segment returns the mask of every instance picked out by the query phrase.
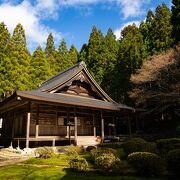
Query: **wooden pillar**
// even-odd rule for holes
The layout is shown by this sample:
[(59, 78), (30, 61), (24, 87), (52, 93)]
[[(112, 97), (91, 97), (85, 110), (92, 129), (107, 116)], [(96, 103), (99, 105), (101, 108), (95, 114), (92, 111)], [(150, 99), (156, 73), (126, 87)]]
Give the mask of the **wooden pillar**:
[(37, 112), (36, 123), (35, 136), (37, 139), (39, 135), (39, 104), (38, 106)]
[(26, 148), (29, 148), (29, 139), (30, 125), (30, 118), (31, 114), (29, 111), (27, 114), (27, 121), (26, 134)]
[(95, 119), (94, 110), (93, 113), (93, 134), (95, 138), (96, 136), (96, 132)]
[(102, 110), (101, 113), (101, 133), (102, 143), (104, 140), (104, 120), (102, 114)]
[(77, 116), (75, 116), (74, 119), (74, 126), (75, 124), (74, 131), (74, 135), (75, 141), (75, 145), (77, 145)]

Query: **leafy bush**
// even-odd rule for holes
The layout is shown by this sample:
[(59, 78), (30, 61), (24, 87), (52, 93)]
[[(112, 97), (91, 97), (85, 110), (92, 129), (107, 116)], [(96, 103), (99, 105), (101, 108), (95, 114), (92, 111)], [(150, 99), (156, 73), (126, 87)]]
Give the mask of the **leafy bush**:
[(52, 158), (50, 157), (54, 156), (55, 152), (54, 154), (54, 151), (52, 147), (40, 147), (36, 149), (35, 152), (35, 156), (37, 157), (46, 159), (47, 158)]
[(176, 175), (180, 175), (180, 149), (176, 149), (176, 150), (169, 151), (167, 155), (167, 162), (168, 170)]
[(95, 166), (100, 169), (100, 171), (104, 173), (105, 174), (107, 174), (112, 171), (112, 168), (116, 161), (118, 161), (118, 159), (111, 153), (104, 153), (95, 158)]
[(78, 156), (74, 156), (76, 157), (71, 158), (69, 162), (70, 168), (75, 171), (84, 171), (88, 168), (88, 164), (86, 160), (86, 159), (83, 158)]
[(157, 152), (156, 144), (155, 143), (151, 143), (144, 140), (145, 139), (138, 138), (134, 138), (129, 140), (123, 144), (123, 148), (125, 152), (127, 155), (134, 152), (153, 152), (153, 153)]
[(159, 152), (162, 156), (166, 156), (169, 151), (175, 149), (180, 149), (180, 138), (171, 138), (167, 139), (161, 139), (156, 141), (157, 144), (157, 148)]
[(135, 152), (129, 155), (128, 156), (128, 160), (130, 164), (134, 167), (138, 174), (148, 176), (159, 176), (163, 173), (165, 168), (165, 164), (163, 160), (157, 155), (153, 153), (147, 152)]
[(84, 148), (81, 146), (65, 146), (65, 149), (69, 152), (66, 154), (73, 155), (78, 155), (83, 153), (84, 152)]
[(113, 149), (109, 148), (96, 148), (98, 149), (94, 149), (90, 151), (92, 161), (95, 161), (96, 158), (104, 154), (109, 154), (114, 156), (117, 157), (117, 151)]
[(89, 152), (94, 149), (97, 149), (96, 146), (87, 146), (86, 151)]

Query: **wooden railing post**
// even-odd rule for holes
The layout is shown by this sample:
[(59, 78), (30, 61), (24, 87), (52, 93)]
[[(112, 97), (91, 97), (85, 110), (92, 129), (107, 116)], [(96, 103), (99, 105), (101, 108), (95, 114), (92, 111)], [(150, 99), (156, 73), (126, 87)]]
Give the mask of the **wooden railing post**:
[(27, 121), (26, 134), (26, 148), (29, 148), (29, 139), (30, 125), (30, 118), (31, 114), (29, 111), (27, 114)]

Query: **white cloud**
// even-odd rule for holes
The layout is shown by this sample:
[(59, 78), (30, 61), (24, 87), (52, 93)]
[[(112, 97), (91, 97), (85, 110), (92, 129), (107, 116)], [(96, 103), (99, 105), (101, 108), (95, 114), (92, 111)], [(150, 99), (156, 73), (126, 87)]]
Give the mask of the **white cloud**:
[(5, 3), (0, 5), (0, 22), (4, 22), (7, 26), (10, 32), (11, 32), (12, 34), (13, 30), (18, 23), (21, 23), (23, 26), (25, 30), (28, 44), (29, 45), (31, 49), (39, 44), (43, 45), (46, 41), (48, 35), (51, 31), (54, 35), (55, 39), (59, 39), (61, 38), (61, 34), (46, 26), (41, 23), (41, 19), (38, 9), (37, 11), (38, 6), (32, 6), (29, 2), (25, 0), (20, 4), (13, 4), (9, 2)]
[(116, 39), (120, 39), (121, 37), (121, 32), (126, 26), (131, 25), (134, 23), (137, 27), (140, 25), (140, 21), (131, 21), (129, 22), (128, 22), (124, 24), (119, 28), (114, 31), (114, 33), (116, 37)]

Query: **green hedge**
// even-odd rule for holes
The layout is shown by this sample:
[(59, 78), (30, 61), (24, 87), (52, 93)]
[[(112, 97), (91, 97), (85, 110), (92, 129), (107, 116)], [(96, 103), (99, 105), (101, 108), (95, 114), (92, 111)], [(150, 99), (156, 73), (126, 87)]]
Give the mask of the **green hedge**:
[(128, 155), (128, 161), (135, 169), (139, 175), (148, 176), (159, 176), (164, 172), (165, 168), (165, 164), (161, 157), (153, 153), (147, 152), (135, 152), (133, 153)]
[(155, 143), (151, 143), (144, 140), (145, 139), (137, 138), (133, 138), (127, 141), (123, 144), (123, 148), (125, 152), (127, 155), (132, 153), (135, 152), (151, 152), (156, 153), (157, 151), (156, 145)]
[(118, 142), (113, 142), (109, 143), (102, 143), (98, 145), (98, 147), (111, 148), (115, 149), (120, 148), (122, 147), (122, 143)]
[(167, 155), (167, 166), (169, 171), (176, 175), (180, 175), (180, 149), (176, 149), (176, 150), (169, 151)]

